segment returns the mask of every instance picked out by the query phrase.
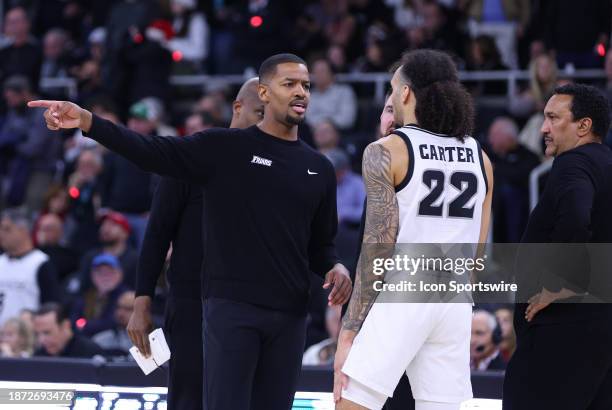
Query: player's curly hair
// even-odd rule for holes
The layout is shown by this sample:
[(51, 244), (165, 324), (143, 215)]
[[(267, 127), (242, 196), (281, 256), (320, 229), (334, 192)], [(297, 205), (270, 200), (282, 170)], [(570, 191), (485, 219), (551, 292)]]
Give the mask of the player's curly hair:
[(450, 56), (440, 51), (425, 49), (410, 51), (402, 56), (400, 71), (401, 77), (414, 91), (416, 99), (416, 118), (420, 127), (430, 131), (455, 137), (461, 140), (472, 133), (474, 122), (474, 108), (471, 96), (459, 81), (456, 67)]

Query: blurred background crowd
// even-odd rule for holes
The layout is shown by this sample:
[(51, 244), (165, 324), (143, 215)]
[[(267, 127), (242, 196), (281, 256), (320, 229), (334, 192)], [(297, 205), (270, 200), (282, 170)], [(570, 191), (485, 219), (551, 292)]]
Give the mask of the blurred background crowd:
[[(585, 78), (612, 96), (612, 55), (609, 51), (611, 13), (609, 0), (590, 0), (579, 5), (573, 0), (128, 0), (5, 0), (1, 2), (0, 83), (3, 92), (0, 110), (0, 356), (23, 357), (34, 355), (80, 357), (125, 355), (130, 343), (124, 330), (132, 310), (138, 255), (157, 179), (76, 132), (57, 133), (47, 130), (39, 110), (26, 108), (26, 102), (34, 98), (71, 99), (99, 115), (145, 135), (187, 135), (207, 128), (229, 125), (232, 100), (240, 83), (255, 73), (261, 61), (276, 52), (292, 52), (308, 60), (313, 85), (306, 123), (300, 127), (300, 137), (329, 157), (336, 169), (338, 182), (339, 251), (349, 267), (355, 267), (359, 225), (365, 193), (359, 170), (364, 146), (388, 132), (388, 110), (367, 75), (387, 72), (403, 51), (427, 47), (446, 51), (453, 56), (477, 105), (476, 137), (484, 145), (496, 169), (492, 238), (495, 242), (519, 242), (529, 215), (529, 174), (545, 161), (541, 136), (542, 110), (553, 87), (573, 80), (577, 73), (588, 73)], [(476, 311), (472, 332), (473, 369), (503, 369), (513, 350), (512, 307), (499, 305)], [(340, 309), (326, 307), (326, 297), (315, 280), (304, 364), (331, 364), (339, 331)], [(161, 276), (155, 312), (159, 321), (163, 315), (165, 282)], [(515, 88), (505, 78), (522, 73)]]

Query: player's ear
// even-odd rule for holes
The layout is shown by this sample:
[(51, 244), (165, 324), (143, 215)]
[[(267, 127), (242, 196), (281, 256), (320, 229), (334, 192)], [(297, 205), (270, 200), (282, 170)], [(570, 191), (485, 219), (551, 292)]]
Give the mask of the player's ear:
[(412, 92), (412, 90), (409, 85), (405, 84), (404, 84), (402, 88), (402, 102), (406, 105), (408, 101)]
[(578, 121), (578, 126), (577, 130), (579, 137), (583, 137), (588, 134), (592, 131), (592, 119), (587, 117), (583, 118)]
[(268, 86), (264, 84), (260, 83), (258, 85), (258, 95), (261, 101), (265, 103), (268, 103), (269, 101)]
[(242, 105), (241, 101), (235, 100), (232, 104), (233, 117), (234, 116), (239, 116), (241, 111)]

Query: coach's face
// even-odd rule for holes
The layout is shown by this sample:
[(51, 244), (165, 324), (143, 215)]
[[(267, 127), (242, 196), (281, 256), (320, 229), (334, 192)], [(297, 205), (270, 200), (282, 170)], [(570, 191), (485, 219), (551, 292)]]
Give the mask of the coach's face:
[(290, 126), (301, 124), (304, 120), (310, 96), (310, 81), (308, 69), (304, 64), (294, 63), (283, 63), (276, 66), (275, 73), (266, 81), (262, 82), (261, 88), (259, 92), (260, 99), (267, 105), (266, 109), (270, 111), (275, 120)]
[(541, 129), (546, 146), (545, 154), (548, 156), (556, 156), (577, 146), (579, 141), (578, 129), (581, 120), (575, 121), (571, 112), (572, 96), (560, 94), (555, 94), (549, 100), (544, 110), (544, 122)]

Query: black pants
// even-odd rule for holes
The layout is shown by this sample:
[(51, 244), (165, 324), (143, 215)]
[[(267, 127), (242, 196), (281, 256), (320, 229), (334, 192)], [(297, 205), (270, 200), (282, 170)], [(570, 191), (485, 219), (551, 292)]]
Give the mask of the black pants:
[(202, 324), (202, 303), (200, 298), (191, 298), (170, 296), (167, 301), (166, 309), (165, 328), (171, 353), (171, 357), (169, 365), (168, 396), (167, 401), (169, 410), (202, 410), (202, 404)]
[(203, 330), (204, 352), (204, 410), (286, 410), (291, 409), (300, 371), (305, 338), (306, 319), (304, 315), (298, 315), (266, 309), (249, 304), (224, 299), (211, 298), (204, 300), (203, 311), (204, 323)]
[(387, 400), (383, 409), (386, 410), (415, 410), (415, 401), (413, 397), (409, 380), (406, 374), (404, 373), (395, 389), (392, 397)]
[(517, 349), (508, 364), (504, 384), (503, 410), (612, 410), (612, 321), (606, 318), (596, 320), (590, 319), (585, 321), (572, 323), (535, 325), (523, 327), (517, 334)]

